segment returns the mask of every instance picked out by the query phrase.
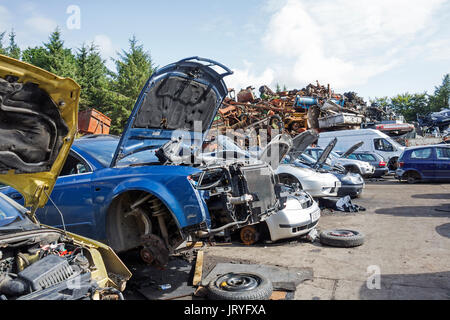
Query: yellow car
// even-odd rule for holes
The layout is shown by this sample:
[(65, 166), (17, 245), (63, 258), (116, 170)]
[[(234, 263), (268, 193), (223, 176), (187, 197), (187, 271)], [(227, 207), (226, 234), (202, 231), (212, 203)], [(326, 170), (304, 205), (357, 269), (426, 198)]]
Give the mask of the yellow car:
[(56, 300), (107, 299), (114, 300), (123, 299), (122, 292), (131, 273), (109, 246), (62, 230), (40, 225), (35, 216), (36, 210), (44, 206), (48, 201), (56, 180), (66, 160), (77, 130), (77, 119), (80, 88), (73, 80), (62, 78), (28, 64), (0, 55), (0, 184), (9, 185), (21, 193), (25, 200), (27, 209), (0, 193), (0, 300)]

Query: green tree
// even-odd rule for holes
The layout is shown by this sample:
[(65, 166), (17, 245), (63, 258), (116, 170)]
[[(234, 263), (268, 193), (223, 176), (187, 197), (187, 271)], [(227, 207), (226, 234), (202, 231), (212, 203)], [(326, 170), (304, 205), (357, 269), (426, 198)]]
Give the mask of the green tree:
[(15, 41), (16, 35), (13, 29), (9, 34), (9, 44), (7, 48), (6, 49), (6, 55), (7, 55), (15, 59), (20, 59), (21, 57), (21, 50)]
[(281, 91), (281, 87), (278, 82), (276, 85), (276, 93), (280, 93)]
[(109, 90), (110, 84), (109, 86), (108, 70), (105, 65), (105, 61), (101, 57), (98, 49), (93, 43), (88, 46), (84, 44), (79, 48), (75, 59), (76, 63), (76, 75), (75, 79), (81, 87), (80, 110), (83, 110), (87, 108), (95, 108), (102, 112), (108, 111), (105, 107), (105, 96)]
[(444, 77), (441, 85), (437, 87), (435, 87), (435, 91), (434, 95), (430, 97), (430, 111), (435, 112), (439, 111), (446, 108), (449, 108), (450, 94), (450, 74), (446, 74)]
[(429, 98), (426, 92), (419, 94), (418, 93), (412, 94), (408, 93), (400, 94), (396, 96), (391, 98), (391, 105), (394, 111), (404, 116), (406, 121), (417, 121), (417, 115), (426, 114), (430, 112)]
[(381, 107), (386, 107), (390, 106), (391, 102), (391, 99), (389, 97), (385, 96), (386, 97), (375, 97), (374, 99), (370, 99), (370, 103), (372, 104), (376, 104)]
[(2, 32), (1, 34), (0, 32), (0, 54), (6, 54), (6, 50), (3, 47), (3, 40), (6, 32)]
[(134, 35), (129, 41), (129, 47), (128, 51), (123, 50), (115, 61), (117, 73), (114, 74), (111, 85), (115, 94), (107, 96), (111, 103), (109, 111), (106, 114), (112, 118), (112, 132), (117, 134), (122, 131), (130, 115), (135, 102), (139, 95), (142, 88), (155, 69), (149, 52), (145, 51), (144, 46), (139, 44)]
[(49, 42), (45, 43), (41, 46), (33, 48), (29, 48), (24, 51), (22, 59), (27, 62), (51, 72), (57, 75), (65, 77), (76, 78), (76, 59), (70, 48), (64, 48), (64, 41), (62, 40), (61, 33), (58, 28), (49, 36)]

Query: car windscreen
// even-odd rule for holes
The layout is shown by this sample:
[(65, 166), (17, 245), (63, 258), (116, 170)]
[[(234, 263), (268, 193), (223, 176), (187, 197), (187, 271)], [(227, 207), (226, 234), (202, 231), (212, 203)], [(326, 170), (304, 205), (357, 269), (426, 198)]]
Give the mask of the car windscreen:
[(360, 154), (358, 155), (361, 161), (372, 162), (373, 162), (377, 161), (375, 157), (373, 155), (369, 154)]
[(10, 224), (18, 219), (18, 218), (23, 219), (22, 213), (18, 211), (18, 210), (5, 200), (1, 197), (0, 198), (0, 227), (2, 227)]
[(88, 142), (78, 143), (77, 146), (78, 147), (95, 159), (104, 167), (109, 167), (116, 151), (119, 140), (96, 140), (98, 141), (93, 140)]

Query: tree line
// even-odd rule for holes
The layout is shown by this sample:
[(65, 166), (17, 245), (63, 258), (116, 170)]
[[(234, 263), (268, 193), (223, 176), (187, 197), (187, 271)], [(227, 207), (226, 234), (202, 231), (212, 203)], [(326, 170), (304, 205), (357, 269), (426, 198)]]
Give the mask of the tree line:
[(449, 107), (450, 99), (450, 75), (445, 73), (441, 85), (435, 87), (435, 90), (433, 94), (428, 94), (427, 92), (419, 93), (405, 93), (390, 97), (382, 97), (371, 100), (371, 103), (376, 103), (380, 106), (385, 107), (389, 107), (396, 113), (404, 116), (407, 122), (417, 121), (417, 117), (426, 115), (433, 112), (438, 112)]
[(69, 77), (73, 79), (81, 86), (80, 109), (95, 108), (112, 119), (111, 134), (121, 134), (124, 127), (129, 117), (135, 102), (139, 95), (140, 91), (156, 68), (150, 55), (133, 35), (129, 40), (129, 46), (127, 50), (122, 50), (114, 61), (117, 70), (111, 71), (106, 66), (106, 61), (101, 56), (99, 48), (93, 43), (83, 45), (75, 50), (65, 47), (60, 30), (56, 29), (42, 45), (34, 47), (29, 47), (22, 51), (16, 41), (16, 34), (12, 30), (7, 36), (5, 32), (0, 33), (0, 53), (34, 65), (63, 77)]

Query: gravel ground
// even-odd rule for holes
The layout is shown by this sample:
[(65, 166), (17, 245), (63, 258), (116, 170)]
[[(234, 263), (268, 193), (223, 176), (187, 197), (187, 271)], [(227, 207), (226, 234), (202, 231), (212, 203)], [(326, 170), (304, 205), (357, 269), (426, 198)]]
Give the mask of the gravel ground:
[(338, 299), (450, 299), (450, 184), (424, 183), (412, 185), (400, 183), (392, 178), (388, 178), (384, 181), (369, 182), (361, 198), (353, 202), (364, 207), (367, 211), (349, 214), (337, 213), (327, 213), (322, 216), (319, 226), (319, 230), (342, 228), (358, 230), (366, 235), (366, 242), (363, 246), (351, 249), (326, 247), (319, 244), (297, 241), (284, 241), (270, 245), (242, 246), (238, 245), (210, 247), (205, 249), (209, 257), (241, 259), (249, 262), (290, 267), (312, 267), (314, 271), (314, 280), (304, 282), (298, 286), (295, 298), (299, 300)]

